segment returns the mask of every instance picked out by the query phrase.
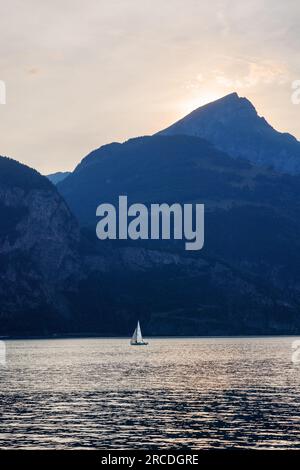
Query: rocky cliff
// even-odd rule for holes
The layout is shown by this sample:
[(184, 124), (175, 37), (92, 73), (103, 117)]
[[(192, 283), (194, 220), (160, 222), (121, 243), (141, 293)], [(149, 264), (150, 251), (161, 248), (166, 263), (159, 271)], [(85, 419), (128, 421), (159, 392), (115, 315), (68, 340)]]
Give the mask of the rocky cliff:
[(0, 157), (0, 326), (0, 331), (17, 331), (44, 332), (52, 328), (59, 330), (64, 324), (66, 319), (72, 316), (68, 296), (76, 287), (76, 281), (79, 276), (79, 257), (78, 253), (79, 231), (75, 220), (64, 201), (55, 188), (47, 179), (31, 169), (13, 160)]

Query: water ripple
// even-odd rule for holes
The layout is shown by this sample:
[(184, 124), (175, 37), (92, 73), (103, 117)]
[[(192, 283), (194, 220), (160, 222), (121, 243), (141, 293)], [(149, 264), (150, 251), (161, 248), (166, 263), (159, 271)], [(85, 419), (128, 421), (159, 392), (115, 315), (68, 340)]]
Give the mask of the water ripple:
[(22, 448), (26, 449), (49, 448), (78, 449), (82, 448), (115, 449), (138, 448), (181, 448), (198, 449), (221, 448), (300, 448), (300, 412), (298, 402), (300, 391), (300, 368), (291, 364), (291, 340), (287, 338), (217, 339), (155, 339), (146, 348), (131, 348), (127, 340), (99, 339), (8, 341), (8, 367), (0, 370), (1, 389), (0, 394), (0, 448)]

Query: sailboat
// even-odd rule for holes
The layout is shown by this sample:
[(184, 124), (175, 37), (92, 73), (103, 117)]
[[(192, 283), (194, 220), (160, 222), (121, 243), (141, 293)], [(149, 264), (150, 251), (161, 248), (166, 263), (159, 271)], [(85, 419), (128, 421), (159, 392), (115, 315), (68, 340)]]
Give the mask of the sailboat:
[(137, 326), (133, 334), (132, 338), (130, 342), (131, 345), (148, 345), (148, 342), (145, 342), (143, 339), (142, 335), (139, 321), (138, 320)]

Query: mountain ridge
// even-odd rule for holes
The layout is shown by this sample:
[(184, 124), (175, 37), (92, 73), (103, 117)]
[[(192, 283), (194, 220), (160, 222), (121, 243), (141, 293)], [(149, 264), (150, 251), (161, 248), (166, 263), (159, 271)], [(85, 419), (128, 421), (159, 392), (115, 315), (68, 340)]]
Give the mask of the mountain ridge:
[[(184, 135), (154, 135), (129, 140), (122, 144), (105, 145), (89, 154), (69, 177), (58, 185), (58, 189), (66, 200), (83, 227), (90, 228), (91, 249), (102, 252), (98, 262), (92, 253), (94, 274), (100, 275), (105, 289), (105, 297), (110, 292), (111, 309), (115, 309), (121, 325), (138, 310), (140, 317), (153, 334), (177, 334), (181, 327), (188, 334), (242, 334), (283, 331), (295, 331), (300, 327), (299, 306), (300, 282), (300, 245), (297, 234), (300, 230), (300, 176), (282, 174), (265, 167), (254, 165), (249, 161), (233, 158), (202, 138)], [(95, 229), (97, 224), (96, 207), (103, 202), (118, 206), (118, 195), (128, 195), (128, 203), (174, 203), (197, 202), (205, 204), (205, 242), (203, 250), (193, 254), (187, 254), (179, 243), (164, 241), (96, 241)], [(100, 272), (103, 267), (103, 253), (107, 256), (109, 249), (111, 254), (106, 260), (105, 274)], [(119, 287), (114, 294), (109, 279)], [(185, 309), (189, 318), (188, 327)]]
[[(16, 162), (0, 159), (0, 206), (2, 223), (0, 233), (0, 330), (7, 332), (92, 332), (105, 335), (127, 335), (139, 317), (149, 334), (179, 335), (284, 334), (298, 334), (300, 330), (300, 240), (300, 176), (287, 174), (245, 158), (233, 157), (209, 141), (198, 136), (178, 134), (160, 134), (131, 139), (122, 144), (112, 143), (94, 150), (79, 163), (74, 171), (55, 187), (46, 178)], [(99, 241), (96, 237), (96, 207), (103, 201), (118, 205), (118, 196), (126, 194), (129, 202), (205, 203), (205, 242), (203, 250), (194, 253), (186, 252), (181, 241), (156, 240), (129, 240)], [(241, 105), (241, 113), (265, 128), (251, 103), (233, 94), (222, 101), (227, 110), (222, 116), (226, 125), (234, 107)], [(218, 113), (219, 103), (208, 106), (208, 113), (213, 108)], [(72, 213), (81, 224), (81, 232)]]
[(55, 185), (64, 180), (71, 172), (67, 171), (63, 171), (65, 172), (56, 172), (51, 174), (45, 175), (48, 179), (49, 180)]
[(75, 291), (79, 273), (79, 258), (78, 254), (79, 232), (77, 224), (66, 203), (51, 182), (35, 170), (7, 157), (0, 157), (0, 302), (0, 331), (7, 333), (35, 333), (40, 334), (49, 330), (59, 331), (72, 326), (72, 311), (69, 299), (70, 292)]
[(264, 117), (259, 116), (253, 104), (246, 98), (242, 98), (235, 92), (196, 109), (178, 121), (158, 133), (158, 135), (192, 135), (207, 139), (219, 149), (224, 151), (234, 158), (242, 158), (262, 166), (272, 166), (275, 170), (292, 174), (300, 174), (300, 143), (295, 137), (288, 133), (282, 133), (276, 130), (268, 123)]

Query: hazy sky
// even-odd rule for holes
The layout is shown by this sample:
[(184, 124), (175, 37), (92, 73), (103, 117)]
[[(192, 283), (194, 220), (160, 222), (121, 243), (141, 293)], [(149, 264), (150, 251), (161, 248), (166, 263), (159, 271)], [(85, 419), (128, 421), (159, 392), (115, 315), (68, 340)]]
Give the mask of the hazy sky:
[(300, 0), (205, 0), (0, 0), (0, 79), (7, 83), (7, 105), (0, 105), (0, 153), (24, 162), (44, 173), (72, 169), (90, 150), (112, 141), (122, 141), (134, 136), (150, 134), (165, 127), (200, 105), (234, 91), (250, 99), (262, 115), (277, 129), (290, 132), (300, 139), (300, 107), (291, 103), (291, 82), (300, 78), (299, 41)]

